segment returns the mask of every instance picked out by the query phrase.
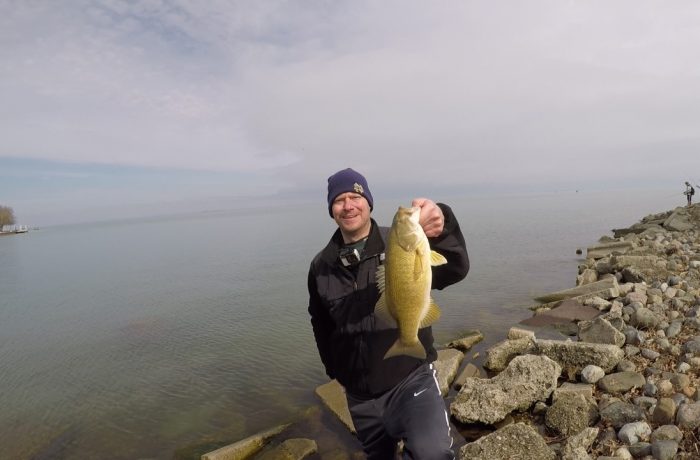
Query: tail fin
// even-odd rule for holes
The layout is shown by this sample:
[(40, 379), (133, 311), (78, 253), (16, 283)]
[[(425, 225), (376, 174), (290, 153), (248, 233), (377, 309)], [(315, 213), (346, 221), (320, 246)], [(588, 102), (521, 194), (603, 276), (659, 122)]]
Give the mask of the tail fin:
[(426, 351), (421, 342), (419, 341), (415, 344), (409, 344), (409, 345), (402, 343), (400, 339), (397, 340), (390, 348), (385, 354), (384, 359), (387, 359), (391, 357), (403, 355), (409, 356), (420, 359), (426, 359)]

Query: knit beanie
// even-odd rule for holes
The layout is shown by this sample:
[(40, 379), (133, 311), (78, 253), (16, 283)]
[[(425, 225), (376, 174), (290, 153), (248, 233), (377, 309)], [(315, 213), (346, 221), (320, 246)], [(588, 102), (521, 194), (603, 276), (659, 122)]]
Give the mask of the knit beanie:
[(366, 180), (364, 176), (350, 168), (348, 168), (337, 172), (328, 178), (328, 197), (327, 195), (329, 213), (332, 218), (332, 206), (333, 202), (338, 195), (347, 192), (353, 192), (362, 195), (368, 201), (371, 211), (373, 208), (373, 199)]

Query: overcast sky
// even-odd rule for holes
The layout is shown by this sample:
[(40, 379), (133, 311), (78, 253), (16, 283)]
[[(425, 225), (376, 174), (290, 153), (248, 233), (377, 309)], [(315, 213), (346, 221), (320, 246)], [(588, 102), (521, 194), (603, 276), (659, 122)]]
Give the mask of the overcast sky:
[(373, 190), (407, 189), (420, 194), (508, 187), (548, 190), (658, 186), (682, 189), (683, 180), (700, 181), (700, 2), (688, 1), (390, 1), (242, 1), (0, 0), (0, 204), (12, 205), (20, 219), (50, 223), (66, 210), (85, 219), (99, 208), (128, 210), (160, 203), (205, 203), (243, 196), (324, 196), (327, 176), (350, 165), (367, 175)]

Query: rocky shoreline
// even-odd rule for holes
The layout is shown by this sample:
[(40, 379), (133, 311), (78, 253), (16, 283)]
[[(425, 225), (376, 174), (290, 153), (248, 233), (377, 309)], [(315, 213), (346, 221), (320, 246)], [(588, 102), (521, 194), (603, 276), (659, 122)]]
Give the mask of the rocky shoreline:
[[(485, 365), (489, 377), (470, 362), (463, 366), (464, 353), (483, 337), (477, 332), (449, 343), (436, 360), (441, 388), (455, 429), (464, 438), (457, 452), (459, 459), (671, 459), (700, 459), (700, 206), (696, 205), (646, 217), (630, 228), (613, 230), (613, 237), (602, 237), (599, 245), (588, 248), (587, 257), (580, 265), (575, 288), (540, 297), (533, 316), (510, 330), (506, 339), (487, 349)], [(324, 453), (313, 439), (293, 436), (285, 425), (202, 456), (209, 460), (228, 458), (334, 458), (364, 458), (359, 451), (350, 453), (339, 450)], [(352, 425), (339, 384), (332, 382), (316, 390), (326, 407), (352, 432)], [(247, 448), (236, 454), (232, 447), (246, 444)]]

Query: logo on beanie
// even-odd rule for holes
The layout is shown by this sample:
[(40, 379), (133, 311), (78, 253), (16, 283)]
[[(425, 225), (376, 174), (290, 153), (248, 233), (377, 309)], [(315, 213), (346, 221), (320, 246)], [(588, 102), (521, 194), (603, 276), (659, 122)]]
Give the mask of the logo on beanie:
[(354, 183), (353, 187), (355, 192), (359, 194), (364, 194), (364, 190), (362, 186), (363, 185), (357, 184), (359, 183)]

